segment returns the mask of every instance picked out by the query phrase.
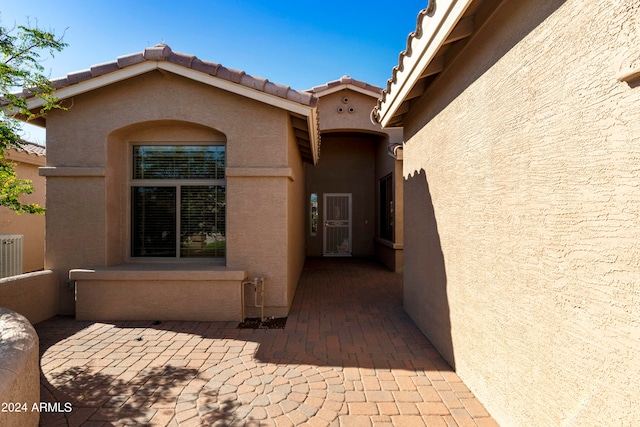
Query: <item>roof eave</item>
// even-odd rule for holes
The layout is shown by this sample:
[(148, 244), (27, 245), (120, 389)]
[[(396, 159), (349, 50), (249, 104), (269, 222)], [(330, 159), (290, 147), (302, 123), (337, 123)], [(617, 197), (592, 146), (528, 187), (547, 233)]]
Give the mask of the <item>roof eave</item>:
[(374, 110), (374, 114), (381, 125), (385, 127), (398, 125), (397, 116), (404, 113), (401, 109), (410, 92), (436, 57), (442, 46), (446, 44), (449, 36), (463, 16), (465, 12), (474, 0), (439, 0), (437, 6), (433, 7), (434, 3), (430, 0), (430, 6), (421, 12), (416, 31), (409, 36), (407, 50), (401, 53), (399, 63), (394, 69), (392, 78)]
[(317, 165), (319, 160), (320, 150), (320, 145), (319, 124), (318, 113), (317, 108), (313, 108), (310, 112), (310, 115), (308, 121), (309, 125), (310, 147), (312, 151), (312, 159), (313, 165)]
[[(57, 89), (56, 96), (61, 100), (66, 99), (122, 81), (155, 70), (163, 70), (221, 89), (270, 105), (300, 114), (304, 114), (312, 107), (293, 101), (276, 96), (239, 84), (169, 62), (147, 60), (138, 64), (132, 65), (110, 73), (83, 81), (79, 83)], [(44, 101), (39, 98), (33, 97), (27, 100), (27, 109), (32, 110), (42, 107)]]
[(342, 90), (351, 90), (374, 98), (378, 98), (382, 91), (376, 91), (365, 88), (360, 87), (352, 84), (342, 84), (317, 92), (313, 94), (319, 98), (338, 92)]

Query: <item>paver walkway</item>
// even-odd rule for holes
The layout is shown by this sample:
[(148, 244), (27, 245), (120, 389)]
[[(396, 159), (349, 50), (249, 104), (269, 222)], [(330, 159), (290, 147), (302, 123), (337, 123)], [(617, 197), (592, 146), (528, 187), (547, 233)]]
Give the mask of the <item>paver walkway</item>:
[(235, 322), (89, 322), (57, 317), (36, 325), (41, 341), (42, 401), (71, 403), (71, 412), (41, 413), (41, 426), (121, 426), (125, 425), (196, 426), (204, 425), (265, 426), (494, 426), (498, 425), (402, 310), (401, 277), (369, 261), (354, 259), (309, 259), (306, 264), (285, 329), (237, 329)]

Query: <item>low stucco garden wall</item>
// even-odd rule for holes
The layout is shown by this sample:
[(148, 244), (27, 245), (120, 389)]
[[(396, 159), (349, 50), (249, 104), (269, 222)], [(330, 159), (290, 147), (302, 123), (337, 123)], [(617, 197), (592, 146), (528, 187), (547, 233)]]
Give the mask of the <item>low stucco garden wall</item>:
[(31, 324), (35, 324), (57, 315), (58, 297), (58, 288), (57, 277), (53, 271), (49, 270), (24, 274), (0, 279), (0, 306), (5, 307), (18, 313), (26, 317)]
[(242, 321), (242, 283), (247, 277), (247, 272), (243, 270), (234, 270), (223, 267), (210, 267), (206, 265), (178, 266), (174, 264), (165, 265), (157, 264), (139, 264), (118, 266), (92, 270), (75, 269), (70, 271), (70, 277), (76, 285), (76, 319), (81, 320), (182, 320), (209, 321)]
[(0, 307), (0, 405), (0, 426), (7, 427), (18, 427), (37, 426), (39, 421), (39, 411), (33, 410), (33, 405), (38, 403), (40, 398), (38, 337), (33, 327), (25, 317), (4, 307)]

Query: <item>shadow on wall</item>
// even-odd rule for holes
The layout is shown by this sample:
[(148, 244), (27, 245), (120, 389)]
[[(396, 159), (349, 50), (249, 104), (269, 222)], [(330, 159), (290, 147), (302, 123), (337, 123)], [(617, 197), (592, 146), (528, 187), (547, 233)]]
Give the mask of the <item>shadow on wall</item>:
[(447, 292), (447, 279), (444, 258), (431, 194), (425, 170), (422, 169), (405, 179), (404, 186), (405, 213), (404, 218), (405, 230), (410, 230), (404, 237), (405, 266), (404, 271), (404, 308), (414, 321), (440, 353), (455, 370), (455, 360), (452, 341), (450, 313)]

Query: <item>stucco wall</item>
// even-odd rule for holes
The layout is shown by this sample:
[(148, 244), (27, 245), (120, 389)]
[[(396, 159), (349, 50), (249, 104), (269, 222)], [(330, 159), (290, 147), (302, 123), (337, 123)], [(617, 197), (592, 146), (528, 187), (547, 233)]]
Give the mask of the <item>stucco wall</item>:
[(76, 284), (76, 319), (81, 320), (140, 320), (138, 319), (213, 321), (242, 321), (241, 292), (242, 281), (247, 277), (245, 271), (235, 271), (222, 267), (212, 267), (195, 264), (187, 265), (161, 265), (153, 264), (135, 265), (131, 264), (109, 269), (85, 270), (71, 270), (69, 276)]
[(288, 134), (288, 164), (292, 165), (292, 171), (293, 179), (289, 179), (287, 183), (287, 200), (288, 210), (287, 214), (288, 252), (288, 275), (287, 306), (291, 306), (299, 279), (303, 269), (306, 256), (305, 249), (305, 222), (308, 210), (308, 205), (305, 199), (305, 176), (304, 165), (301, 160), (300, 153), (291, 127)]
[(57, 314), (58, 302), (58, 282), (56, 274), (48, 269), (44, 271), (34, 272), (6, 278), (0, 279), (0, 306), (16, 312), (20, 314), (29, 320), (33, 324), (49, 319)]
[(596, 425), (632, 426), (640, 419), (638, 396), (640, 386), (640, 295), (637, 283), (640, 276), (640, 86), (617, 81), (616, 74), (639, 57), (640, 3), (621, 1), (589, 2), (560, 0), (547, 2), (507, 2), (405, 119), (404, 175), (405, 183), (405, 308), (500, 424), (505, 426)]
[[(4, 207), (0, 207), (0, 234), (23, 234), (23, 272), (30, 272), (43, 269), (44, 265), (44, 235), (45, 219), (44, 215), (24, 214), (19, 215)], [(18, 178), (31, 180), (34, 192), (30, 194), (21, 196), (22, 203), (36, 203), (45, 208), (45, 179), (38, 175), (38, 167), (45, 164), (45, 156), (39, 156), (14, 149), (7, 149), (5, 153), (5, 157), (16, 164), (14, 169)]]
[(329, 131), (333, 132), (338, 131), (354, 131), (370, 133), (392, 133), (397, 137), (401, 136), (393, 130), (381, 130), (379, 126), (373, 124), (370, 119), (370, 113), (378, 98), (346, 88), (323, 96), (319, 98), (318, 106), (320, 121), (320, 131), (323, 132)]
[(61, 296), (61, 313), (73, 313), (73, 292), (67, 289), (66, 276), (69, 269), (103, 267), (129, 261), (129, 144), (133, 141), (167, 142), (226, 141), (227, 153), (227, 254), (226, 265), (233, 269), (246, 270), (249, 277), (266, 276), (269, 289), (267, 300), (281, 314), (288, 312), (287, 233), (287, 183), (292, 173), (290, 169), (301, 165), (288, 165), (287, 129), (290, 124), (286, 111), (168, 73), (154, 71), (74, 98), (73, 107), (66, 111), (52, 111), (47, 118), (48, 133), (47, 190), (49, 213), (47, 220), (47, 267), (59, 273)]

